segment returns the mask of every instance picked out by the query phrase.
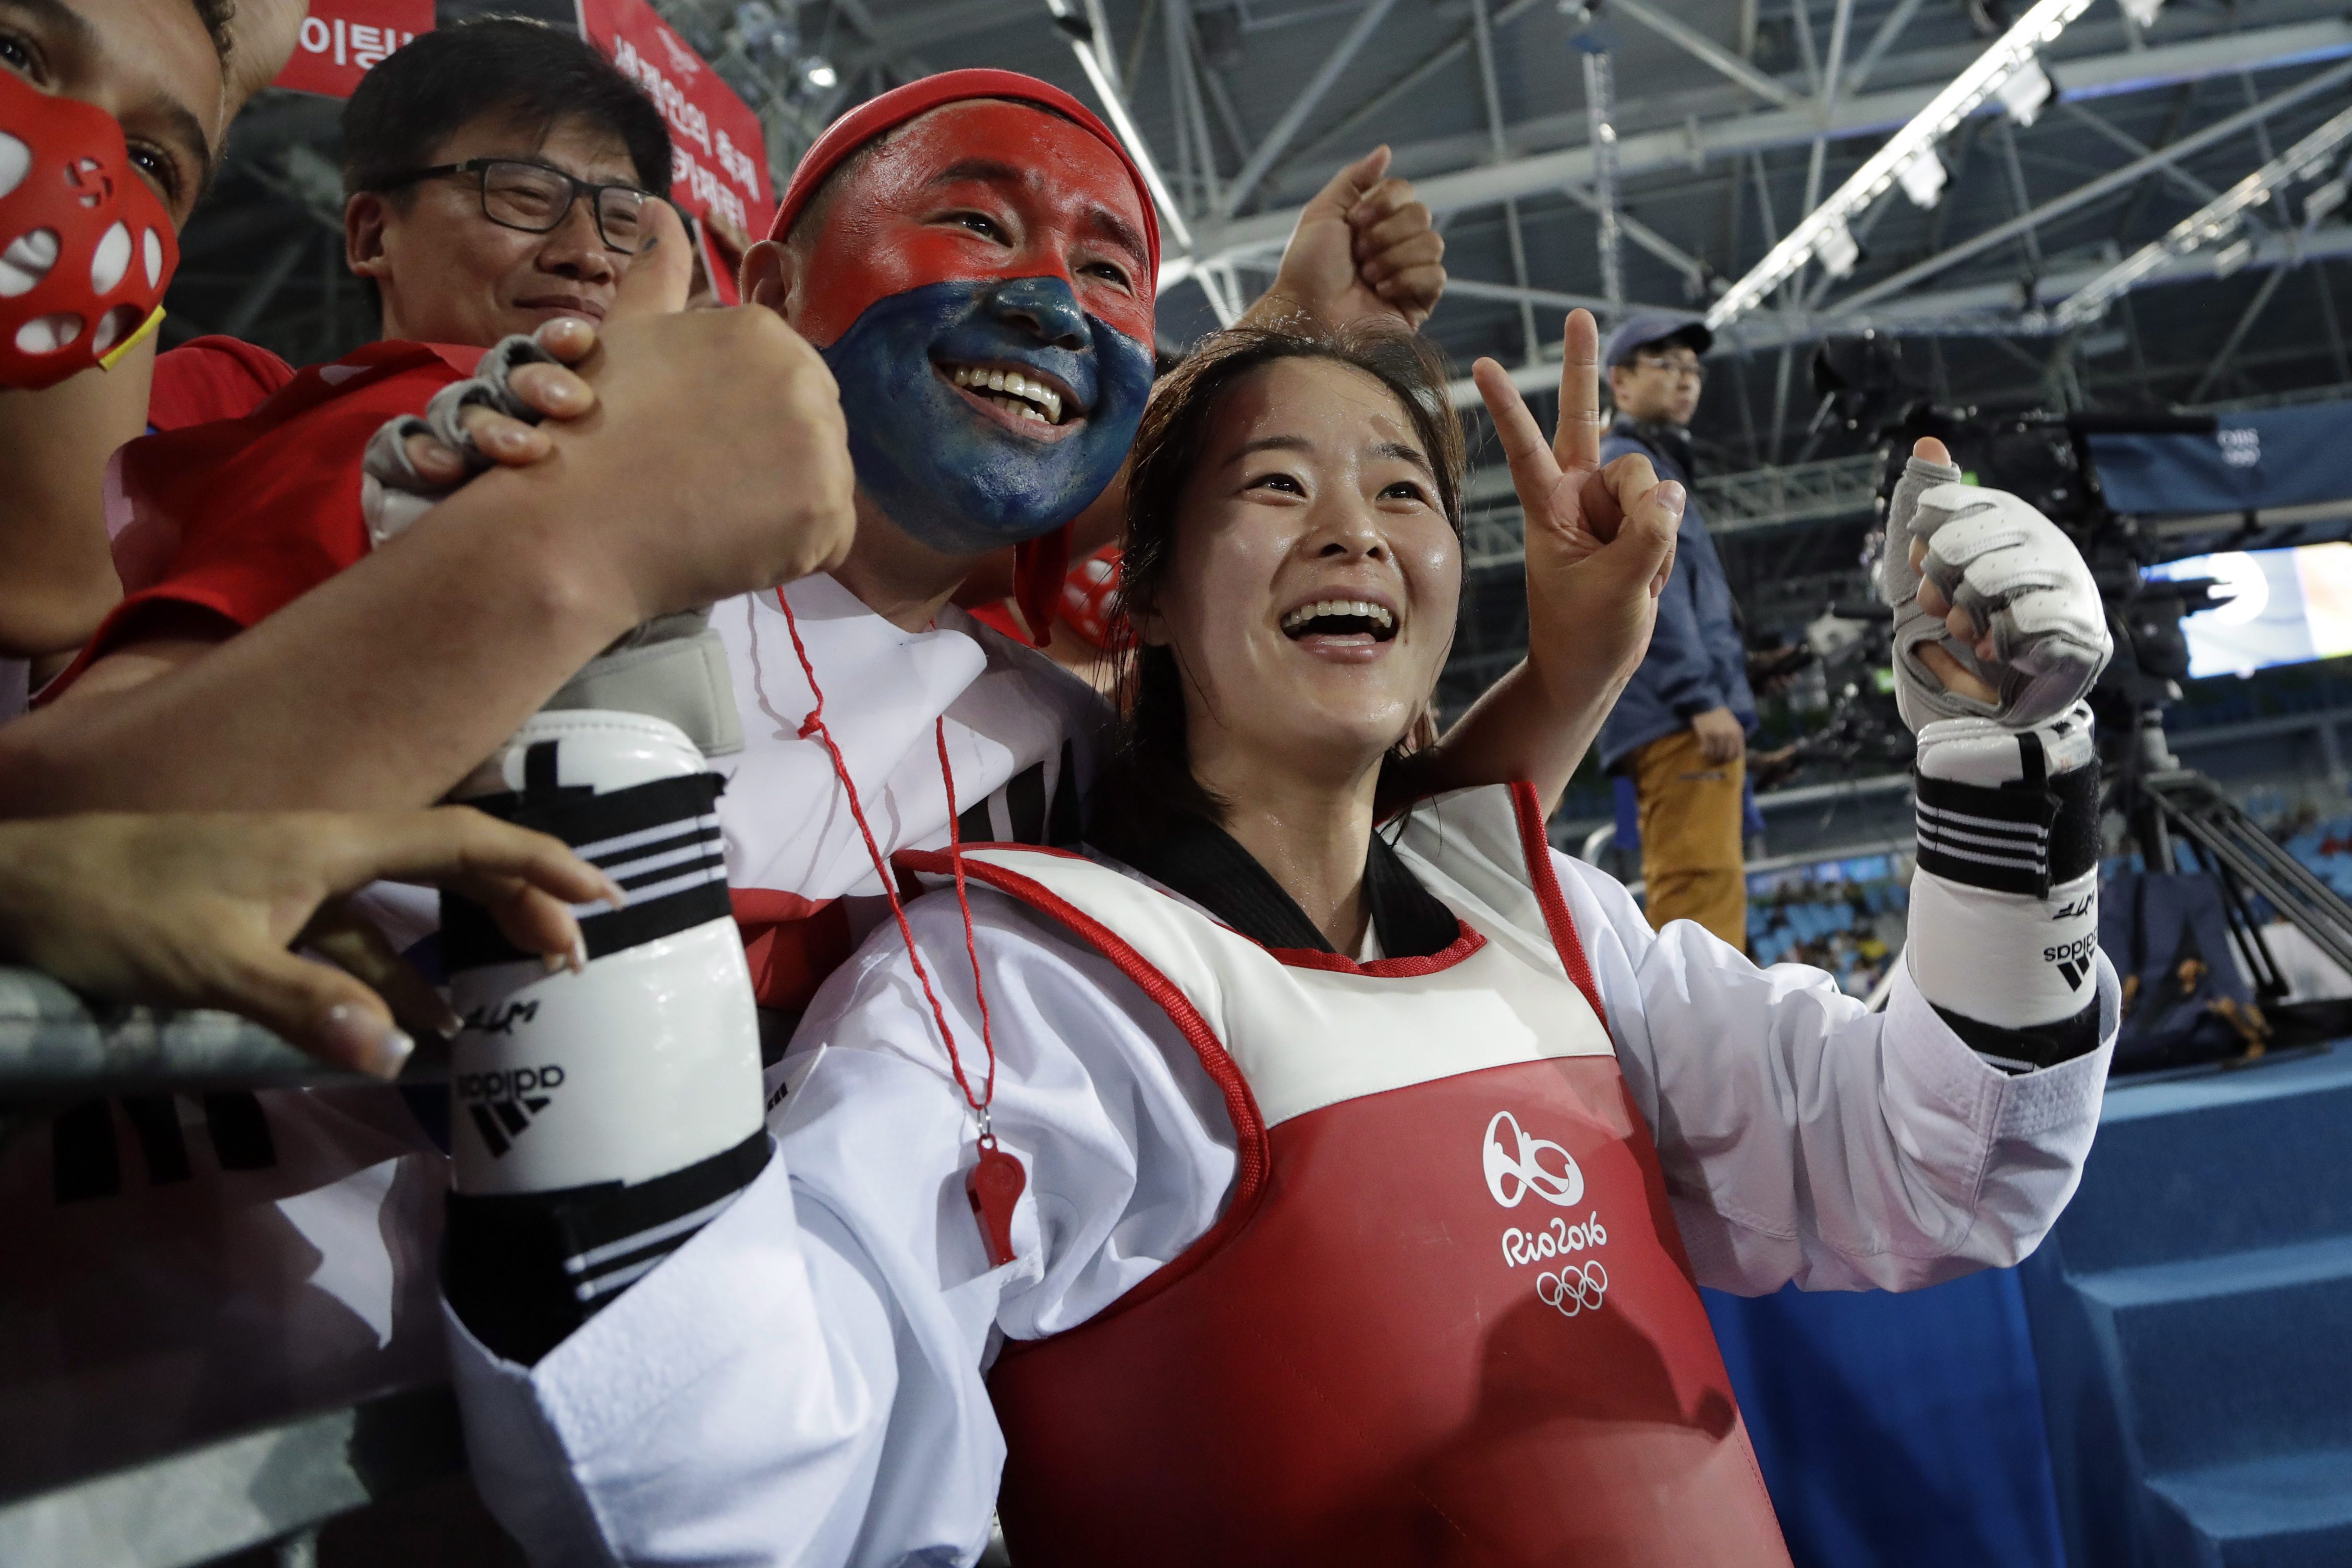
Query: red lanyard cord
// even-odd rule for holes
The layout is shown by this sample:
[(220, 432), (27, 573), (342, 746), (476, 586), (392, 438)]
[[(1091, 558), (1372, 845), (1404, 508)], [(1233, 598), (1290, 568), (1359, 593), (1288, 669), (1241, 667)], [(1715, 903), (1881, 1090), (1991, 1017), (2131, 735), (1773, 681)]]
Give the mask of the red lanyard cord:
[(812, 694), (813, 707), (798, 731), (802, 738), (818, 737), (829, 755), (835, 776), (842, 786), (946, 1049), (954, 1081), (980, 1121), (982, 1145), (995, 1146), (989, 1123), (996, 1065), (988, 1005), (982, 987), (972, 920), (966, 892), (953, 781), (945, 743), (943, 715), (936, 721), (935, 729), (947, 804), (950, 852), (968, 953), (971, 963), (988, 1063), (982, 1093), (975, 1096), (962, 1067), (951, 1030), (915, 941), (891, 873), (872, 831), (842, 753), (823, 718), (824, 698), (789, 603), (781, 589), (775, 591), (796, 654)]
[[(960, 821), (952, 772), (947, 751), (942, 714), (935, 722), (936, 741), (946, 800), (950, 857), (954, 871), (954, 881), (974, 983), (987, 1062), (987, 1074), (982, 1100), (976, 1104), (986, 1134), (987, 1110), (992, 1100), (996, 1064), (991, 1017), (976, 949), (974, 925), (968, 899), (965, 868), (961, 853)], [(952, 1040), (947, 1041), (951, 1060), (955, 1057)], [(961, 1082), (961, 1065), (956, 1070)]]

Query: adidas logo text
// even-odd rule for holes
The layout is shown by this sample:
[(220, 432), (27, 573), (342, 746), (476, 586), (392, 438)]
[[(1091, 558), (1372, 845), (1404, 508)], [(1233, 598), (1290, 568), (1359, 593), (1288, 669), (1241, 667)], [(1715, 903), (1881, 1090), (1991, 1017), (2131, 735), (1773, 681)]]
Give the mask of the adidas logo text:
[(2087, 958), (2097, 947), (2096, 934), (2088, 934), (2067, 944), (2045, 947), (2042, 955), (2045, 962), (2060, 963), (2071, 960), (2079, 962)]
[(494, 1159), (503, 1157), (514, 1141), (551, 1102), (552, 1093), (564, 1083), (566, 1076), (563, 1067), (553, 1064), (458, 1075), (455, 1081), (455, 1095)]
[(2079, 990), (2095, 970), (2093, 956), (2098, 946), (2096, 934), (2093, 932), (2064, 945), (2044, 947), (2042, 954), (2043, 961), (2054, 964), (2071, 989)]

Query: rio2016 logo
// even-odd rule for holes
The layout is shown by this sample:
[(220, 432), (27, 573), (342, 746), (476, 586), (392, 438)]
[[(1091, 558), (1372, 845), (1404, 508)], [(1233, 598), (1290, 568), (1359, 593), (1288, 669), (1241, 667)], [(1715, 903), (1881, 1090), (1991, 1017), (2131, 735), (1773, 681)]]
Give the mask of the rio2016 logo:
[(1483, 1160), (1486, 1186), (1496, 1202), (1504, 1207), (1516, 1207), (1529, 1192), (1555, 1206), (1570, 1207), (1581, 1200), (1585, 1188), (1584, 1177), (1575, 1160), (1559, 1144), (1528, 1136), (1508, 1112), (1499, 1112), (1490, 1120), (1484, 1137)]
[[(1501, 1207), (1515, 1208), (1531, 1193), (1548, 1204), (1562, 1207), (1578, 1205), (1586, 1194), (1586, 1181), (1578, 1163), (1560, 1144), (1529, 1135), (1508, 1112), (1497, 1112), (1487, 1124), (1482, 1145), (1483, 1173), (1490, 1194)], [(1596, 1209), (1584, 1222), (1572, 1225), (1564, 1218), (1532, 1222), (1531, 1233), (1512, 1226), (1502, 1239), (1506, 1267), (1566, 1258), (1567, 1254), (1606, 1245), (1607, 1232)], [(1597, 1259), (1580, 1263), (1564, 1261), (1535, 1277), (1535, 1291), (1540, 1301), (1570, 1318), (1601, 1309), (1609, 1282), (1608, 1273)]]

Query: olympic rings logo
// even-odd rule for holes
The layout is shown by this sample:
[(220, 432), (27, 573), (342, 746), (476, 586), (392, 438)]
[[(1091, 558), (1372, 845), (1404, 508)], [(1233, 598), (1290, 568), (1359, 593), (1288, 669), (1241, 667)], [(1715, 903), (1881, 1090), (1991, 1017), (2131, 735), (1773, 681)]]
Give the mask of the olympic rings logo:
[[(1577, 1204), (1583, 1196), (1586, 1183), (1575, 1160), (1559, 1144), (1528, 1136), (1508, 1112), (1497, 1112), (1486, 1127), (1483, 1146), (1484, 1174), (1491, 1194), (1501, 1207), (1515, 1207), (1529, 1191), (1553, 1205), (1566, 1207)], [(1556, 1156), (1556, 1168), (1544, 1164), (1545, 1155)], [(1502, 1134), (1506, 1131), (1509, 1146), (1507, 1151)]]
[(1573, 1318), (1582, 1312), (1597, 1311), (1601, 1305), (1609, 1281), (1605, 1270), (1598, 1260), (1591, 1260), (1580, 1267), (1565, 1267), (1557, 1273), (1545, 1272), (1537, 1278), (1536, 1288), (1538, 1298), (1566, 1317)]

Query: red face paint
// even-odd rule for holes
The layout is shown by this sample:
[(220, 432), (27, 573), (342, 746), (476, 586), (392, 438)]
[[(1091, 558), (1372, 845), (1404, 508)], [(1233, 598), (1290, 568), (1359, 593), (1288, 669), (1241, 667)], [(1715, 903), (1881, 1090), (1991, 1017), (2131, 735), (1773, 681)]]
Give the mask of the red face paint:
[(1053, 277), (1067, 281), (1083, 310), (1142, 344), (1151, 342), (1153, 286), (1135, 184), (1116, 153), (1086, 130), (1030, 106), (998, 99), (950, 103), (920, 116), (882, 143), (828, 194), (829, 207), (791, 311), (793, 325), (816, 347), (829, 347), (875, 301), (942, 281)]

